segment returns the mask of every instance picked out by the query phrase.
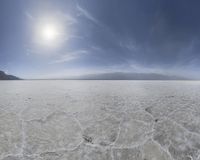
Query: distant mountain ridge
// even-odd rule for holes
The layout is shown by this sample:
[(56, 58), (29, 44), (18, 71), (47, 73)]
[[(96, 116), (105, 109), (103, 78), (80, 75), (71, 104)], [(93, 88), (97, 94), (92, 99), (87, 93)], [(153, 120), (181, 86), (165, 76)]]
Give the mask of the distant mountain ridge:
[[(90, 74), (78, 76), (73, 77), (65, 78), (64, 79), (69, 80), (192, 80), (184, 77), (169, 75), (160, 74), (156, 73), (143, 73), (125, 72), (110, 72), (112, 73), (108, 73)], [(0, 70), (0, 80), (20, 80), (20, 78), (12, 75), (9, 75), (4, 72)], [(63, 79), (63, 78), (57, 78), (59, 79)], [(55, 81), (57, 79), (56, 77)]]
[(0, 71), (0, 80), (19, 80), (21, 79), (17, 77), (12, 75), (9, 75), (2, 71)]
[(167, 75), (154, 73), (137, 73), (119, 72), (115, 72), (111, 73), (106, 73), (94, 74), (90, 74), (76, 77), (73, 79), (84, 80), (188, 80), (187, 78), (176, 76)]

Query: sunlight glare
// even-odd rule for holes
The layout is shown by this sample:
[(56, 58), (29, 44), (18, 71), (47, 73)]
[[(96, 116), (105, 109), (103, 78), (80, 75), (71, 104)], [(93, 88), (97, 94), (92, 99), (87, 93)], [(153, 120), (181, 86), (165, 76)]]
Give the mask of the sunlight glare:
[(34, 40), (35, 44), (37, 44), (38, 47), (45, 49), (51, 49), (60, 47), (65, 40), (68, 36), (66, 27), (62, 22), (62, 21), (51, 20), (47, 19), (48, 20), (41, 20), (40, 22), (36, 23), (35, 24)]
[(57, 26), (50, 24), (48, 24), (41, 27), (41, 36), (44, 41), (51, 41), (56, 40), (57, 36), (59, 35), (58, 30), (59, 29), (55, 27)]

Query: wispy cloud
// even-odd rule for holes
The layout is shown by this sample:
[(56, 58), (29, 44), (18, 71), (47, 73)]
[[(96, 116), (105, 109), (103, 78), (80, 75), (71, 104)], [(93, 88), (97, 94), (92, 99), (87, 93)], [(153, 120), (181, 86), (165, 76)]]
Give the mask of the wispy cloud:
[(76, 5), (78, 12), (79, 10), (79, 13), (91, 21), (97, 25), (101, 25), (101, 24), (98, 19), (97, 19), (90, 13), (85, 9), (81, 7), (81, 6), (77, 4), (77, 7)]
[(60, 11), (55, 12), (55, 15), (53, 15), (57, 18), (61, 18), (64, 22), (65, 20), (65, 22), (67, 25), (71, 25), (77, 23), (77, 19), (70, 14), (65, 13)]
[(25, 15), (26, 17), (31, 20), (34, 18), (32, 14), (27, 11), (26, 10)]
[(69, 54), (65, 55), (64, 55), (58, 59), (57, 59), (53, 61), (49, 63), (51, 64), (62, 63), (70, 61), (79, 57), (80, 56)]
[(34, 14), (28, 11), (25, 11), (24, 13), (26, 17), (30, 20), (34, 20), (34, 23), (43, 20), (41, 19), (45, 20), (52, 19), (57, 20), (63, 22), (64, 22), (65, 25), (72, 25), (76, 23), (77, 23), (77, 19), (73, 16), (71, 14), (62, 12), (60, 11), (56, 11), (50, 14), (49, 12), (49, 14), (45, 13), (44, 16), (39, 16), (36, 14)]
[(62, 55), (57, 59), (49, 63), (50, 64), (55, 64), (68, 62), (81, 57), (82, 56), (88, 53), (86, 50), (80, 50), (76, 51)]

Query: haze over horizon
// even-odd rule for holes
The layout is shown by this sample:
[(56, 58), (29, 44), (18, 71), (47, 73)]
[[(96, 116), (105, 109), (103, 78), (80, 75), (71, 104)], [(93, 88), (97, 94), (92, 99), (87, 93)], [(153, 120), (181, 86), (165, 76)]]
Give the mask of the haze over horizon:
[(200, 20), (199, 22), (200, 9), (199, 11), (200, 1), (175, 0), (99, 0), (50, 0), (46, 1), (36, 0), (0, 0), (0, 69), (9, 74), (13, 74), (22, 78), (62, 78), (87, 74), (115, 72), (152, 73), (181, 76), (200, 79), (199, 69), (200, 67), (200, 35)]

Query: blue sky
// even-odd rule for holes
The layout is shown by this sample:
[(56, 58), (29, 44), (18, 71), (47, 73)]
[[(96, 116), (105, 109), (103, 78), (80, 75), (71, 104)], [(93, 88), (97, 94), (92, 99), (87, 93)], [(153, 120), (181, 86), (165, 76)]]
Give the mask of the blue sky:
[[(186, 0), (90, 0), (16, 0), (0, 0), (0, 69), (23, 78), (63, 78), (68, 76), (92, 73), (113, 72), (129, 72), (158, 73), (183, 76), (196, 78), (200, 78), (198, 71), (200, 66), (200, 35), (200, 22), (199, 18), (200, 14), (200, 1), (196, 0), (190, 1)], [(54, 26), (53, 39), (49, 39), (43, 32), (46, 26)]]

